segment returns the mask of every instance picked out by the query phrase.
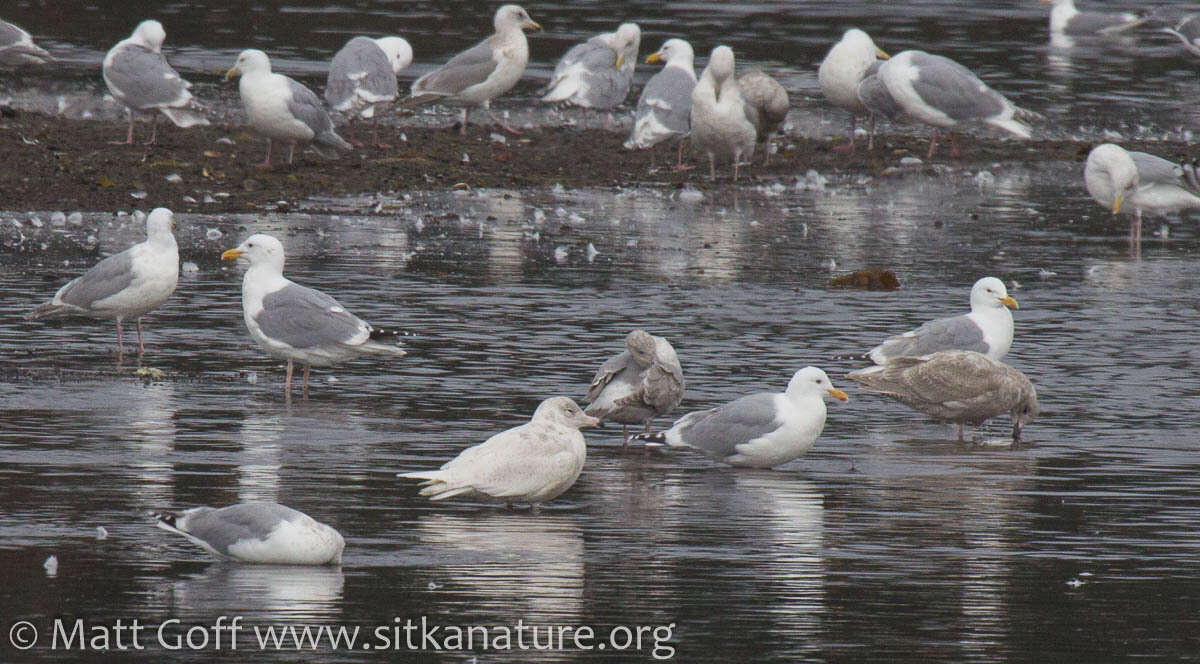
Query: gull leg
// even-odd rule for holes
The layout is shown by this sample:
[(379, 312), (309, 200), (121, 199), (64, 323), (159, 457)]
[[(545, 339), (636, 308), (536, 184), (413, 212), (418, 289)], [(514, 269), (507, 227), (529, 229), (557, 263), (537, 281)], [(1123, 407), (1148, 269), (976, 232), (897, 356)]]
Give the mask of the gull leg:
[(957, 141), (957, 137), (954, 132), (950, 132), (951, 146), (951, 157), (957, 158), (961, 156), (961, 153), (958, 146)]
[(125, 141), (110, 141), (109, 143), (113, 145), (133, 145), (134, 117), (132, 108), (127, 108), (128, 124), (128, 129), (127, 136)]
[(964, 441), (964, 426), (961, 422), (957, 426), (957, 434), (959, 443)]
[(462, 113), (462, 117), (460, 127), (460, 135), (467, 135), (467, 128), (469, 120), (470, 107), (464, 107)]
[(504, 130), (514, 135), (522, 135), (522, 132), (513, 127), (510, 126), (505, 123), (493, 112), (489, 108), (488, 112), (491, 119), (500, 127)]
[(628, 449), (629, 440), (628, 427), (626, 424), (622, 424), (623, 445), (622, 446), (623, 450)]
[(851, 115), (850, 120), (849, 140), (848, 143), (834, 147), (833, 149), (838, 152), (854, 152), (855, 146), (856, 116)]
[(696, 167), (692, 166), (684, 166), (682, 163), (682, 154), (684, 150), (685, 145), (685, 141), (681, 140), (679, 143), (676, 170), (681, 171), (693, 170)]
[(144, 349), (142, 333), (142, 323), (140, 315), (136, 320), (137, 327), (138, 349), (138, 356), (140, 361), (144, 353)]
[(870, 115), (870, 125), (868, 143), (868, 149), (869, 151), (873, 150), (873, 141), (876, 129), (876, 118), (874, 114)]
[(123, 331), (122, 318), (118, 316), (116, 319), (118, 342), (118, 353), (117, 364), (120, 365), (123, 361)]
[(309, 378), (311, 369), (311, 365), (307, 364), (306, 363), (304, 373), (302, 395), (306, 400), (308, 396), (309, 386)]
[(271, 166), (270, 160), (272, 149), (272, 140), (269, 138), (267, 138), (267, 149), (266, 156), (263, 162), (254, 165), (255, 168), (262, 169), (269, 169)]
[(931, 140), (929, 150), (927, 155), (927, 159), (932, 159), (935, 153), (938, 136), (939, 134), (938, 129), (934, 128)]
[(296, 142), (292, 142), (289, 147), (289, 151), (288, 162), (289, 165), (293, 164), (294, 155), (294, 151), (296, 146)]
[(293, 374), (293, 359), (288, 359), (286, 368), (285, 387), (285, 394), (290, 401), (291, 389), (291, 385)]
[(379, 119), (378, 114), (373, 117), (372, 134), (372, 142), (375, 148), (392, 148), (390, 144), (379, 143)]
[(157, 127), (158, 113), (154, 113), (152, 116), (152, 134), (149, 140), (144, 144), (149, 145), (156, 144), (156, 135)]
[(710, 153), (709, 155), (710, 169), (710, 180), (715, 181), (716, 177), (715, 176), (715, 159), (714, 155)]

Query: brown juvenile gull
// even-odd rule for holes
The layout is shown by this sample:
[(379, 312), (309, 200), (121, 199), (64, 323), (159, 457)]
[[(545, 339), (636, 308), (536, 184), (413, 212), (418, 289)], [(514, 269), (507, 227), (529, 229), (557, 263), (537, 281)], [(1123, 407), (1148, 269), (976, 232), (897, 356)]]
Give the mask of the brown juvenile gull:
[[(683, 39), (671, 39), (666, 41), (660, 49), (646, 58), (648, 64), (664, 61), (665, 65), (663, 69), (650, 78), (640, 95), (634, 117), (634, 124), (629, 138), (624, 144), (625, 149), (651, 149), (659, 143), (672, 138), (683, 138), (690, 130), (691, 95), (697, 81), (694, 69), (694, 54), (692, 46)], [(676, 169), (685, 170), (681, 160), (683, 144), (680, 140)]]
[(0, 19), (0, 66), (8, 67), (28, 64), (41, 65), (54, 60), (50, 53), (32, 42), (32, 36), (26, 31), (18, 26)]
[(144, 352), (141, 316), (161, 305), (175, 290), (180, 269), (177, 244), (172, 232), (175, 224), (173, 213), (167, 208), (157, 208), (146, 218), (147, 240), (104, 259), (84, 274), (61, 287), (51, 300), (35, 308), (26, 318), (32, 320), (70, 316), (84, 316), (115, 319), (118, 339), (118, 363), (123, 361), (123, 320), (136, 319), (139, 361)]
[(254, 234), (234, 249), (222, 253), (223, 261), (245, 257), (250, 264), (243, 278), (242, 297), (244, 319), (251, 336), (268, 355), (287, 360), (285, 394), (290, 398), (294, 361), (305, 364), (303, 389), (306, 394), (311, 366), (328, 366), (362, 355), (386, 355), (398, 357), (406, 354), (393, 341), (397, 333), (375, 328), (349, 312), (332, 297), (319, 291), (296, 284), (283, 276), (284, 248), (277, 238), (263, 234)]
[(1130, 228), (1130, 241), (1140, 244), (1143, 210), (1153, 213), (1164, 214), (1191, 208), (1200, 208), (1200, 182), (1194, 165), (1176, 163), (1144, 152), (1128, 151), (1114, 144), (1101, 144), (1089, 153), (1085, 167), (1085, 185), (1092, 198), (1116, 214), (1124, 208), (1134, 207), (1134, 216)]
[(690, 413), (677, 420), (671, 429), (657, 434), (637, 434), (634, 439), (648, 441), (653, 444), (697, 449), (716, 460), (730, 465), (757, 468), (772, 468), (797, 458), (809, 450), (822, 431), (826, 417), (825, 397), (831, 397), (843, 401), (849, 400), (843, 391), (834, 387), (823, 370), (810, 366), (795, 372), (784, 393), (758, 393), (746, 396), (716, 408)]
[[(825, 96), (829, 101), (850, 114), (850, 127), (848, 143), (835, 149), (853, 152), (855, 144), (856, 117), (868, 114), (869, 109), (861, 101), (857, 92), (859, 84), (868, 74), (869, 68), (878, 62), (877, 58), (888, 59), (888, 55), (876, 45), (868, 34), (856, 27), (846, 31), (841, 39), (830, 50), (818, 69), (818, 81)], [(875, 128), (872, 114), (868, 149), (872, 148)]]
[(743, 97), (745, 113), (756, 131), (756, 141), (763, 146), (765, 155), (763, 163), (765, 167), (769, 163), (770, 151), (770, 139), (783, 125), (789, 109), (789, 98), (786, 89), (774, 79), (760, 69), (752, 69), (738, 75), (738, 85)]
[(402, 103), (407, 106), (437, 101), (463, 105), (461, 133), (466, 133), (471, 107), (479, 107), (486, 111), (495, 123), (514, 134), (520, 133), (502, 122), (490, 109), (490, 101), (514, 87), (524, 73), (529, 53), (528, 44), (524, 33), (524, 29), (541, 30), (540, 26), (530, 18), (524, 9), (516, 5), (503, 5), (494, 14), (495, 33), (471, 48), (458, 54), (442, 66), (416, 80), (412, 85), (411, 96)]
[(584, 402), (590, 404), (586, 410), (588, 415), (622, 424), (623, 441), (628, 439), (628, 424), (642, 424), (648, 434), (654, 418), (678, 406), (684, 392), (684, 380), (676, 352), (667, 340), (638, 329), (630, 332), (625, 338), (626, 350), (604, 362), (594, 375)]
[(882, 365), (851, 372), (848, 377), (870, 391), (893, 398), (914, 409), (938, 419), (958, 423), (958, 440), (963, 441), (964, 424), (978, 425), (995, 416), (1010, 412), (1012, 420), (1012, 436), (1015, 443), (1019, 441), (1022, 428), (1036, 417), (1040, 410), (1035, 388), (1026, 376), (1018, 370), (974, 351), (944, 351), (923, 356), (892, 358)]
[(118, 43), (110, 49), (103, 60), (102, 75), (112, 96), (127, 108), (129, 127), (126, 140), (115, 144), (132, 144), (135, 112), (152, 113), (152, 134), (147, 144), (155, 144), (158, 113), (162, 113), (177, 126), (183, 128), (209, 124), (208, 120), (193, 108), (193, 99), (189, 89), (192, 85), (181, 78), (160, 51), (166, 37), (163, 27), (157, 20), (146, 20), (139, 24), (130, 37)]
[(508, 504), (528, 503), (536, 513), (540, 504), (558, 497), (573, 485), (581, 473), (586, 457), (586, 443), (580, 428), (596, 426), (599, 420), (584, 413), (574, 401), (566, 397), (551, 397), (539, 405), (529, 422), (494, 435), (484, 442), (466, 449), (435, 471), (399, 473), (399, 477), (424, 480), (419, 494), (438, 501), (458, 496)]
[(903, 356), (918, 356), (946, 350), (969, 350), (983, 353), (993, 360), (1000, 360), (1007, 354), (1013, 339), (1013, 320), (1010, 310), (1019, 308), (1016, 300), (1009, 295), (1002, 281), (993, 277), (985, 277), (976, 281), (970, 292), (971, 313), (930, 321), (909, 332), (889, 338), (867, 354), (875, 364), (883, 364), (890, 359)]
[(569, 49), (558, 62), (542, 99), (546, 104), (563, 102), (583, 108), (586, 129), (586, 108), (607, 111), (605, 127), (611, 129), (612, 121), (611, 109), (623, 103), (632, 83), (640, 45), (640, 27), (635, 23), (623, 23), (615, 32), (603, 33)]
[(333, 528), (297, 510), (272, 502), (247, 502), (220, 508), (201, 506), (177, 512), (162, 512), (154, 514), (158, 528), (183, 536), (220, 559), (259, 564), (340, 565), (345, 543), (343, 537)]
[(386, 37), (375, 39), (360, 36), (352, 38), (333, 58), (327, 78), (324, 96), (331, 108), (345, 116), (350, 128), (350, 144), (361, 146), (355, 139), (354, 122), (360, 118), (373, 120), (372, 143), (377, 147), (390, 147), (379, 143), (377, 107), (394, 101), (398, 93), (397, 74), (411, 64), (413, 57), (412, 47), (402, 37)]
[(1144, 24), (1150, 17), (1142, 16), (1127, 12), (1114, 12), (1082, 11), (1076, 8), (1073, 0), (1041, 0), (1043, 4), (1052, 4), (1049, 22), (1051, 32), (1066, 35), (1094, 35), (1099, 33), (1110, 34), (1125, 31)]
[(289, 77), (272, 72), (269, 57), (261, 50), (249, 49), (241, 52), (234, 66), (225, 74), (228, 80), (240, 75), (239, 90), (242, 103), (251, 127), (267, 139), (267, 153), (264, 162), (254, 165), (258, 168), (269, 168), (273, 139), (289, 143), (288, 165), (293, 162), (296, 143), (311, 143), (316, 150), (326, 156), (337, 156), (337, 151), (349, 151), (353, 147), (336, 133), (331, 119), (319, 97), (304, 85)]
[(691, 125), (691, 140), (697, 151), (707, 156), (710, 164), (710, 178), (715, 180), (715, 164), (718, 159), (733, 162), (733, 180), (737, 179), (741, 160), (750, 158), (754, 149), (756, 138), (755, 127), (746, 116), (745, 105), (735, 74), (735, 60), (733, 51), (728, 46), (717, 46), (711, 53), (709, 60), (692, 93)]

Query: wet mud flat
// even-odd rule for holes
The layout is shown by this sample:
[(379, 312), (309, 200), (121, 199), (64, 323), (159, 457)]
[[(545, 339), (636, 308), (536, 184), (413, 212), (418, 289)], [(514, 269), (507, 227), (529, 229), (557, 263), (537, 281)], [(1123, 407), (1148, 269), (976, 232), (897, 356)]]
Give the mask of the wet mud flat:
[[(728, 168), (718, 170), (718, 180), (709, 181), (706, 164), (685, 151), (684, 162), (698, 167), (689, 171), (674, 170), (675, 147), (658, 145), (653, 169), (650, 152), (623, 149), (624, 133), (568, 127), (534, 128), (517, 137), (474, 123), (464, 137), (455, 128), (381, 127), (380, 140), (392, 147), (363, 147), (334, 160), (298, 150), (293, 165), (286, 164), (286, 148), (275, 147), (271, 170), (254, 168), (265, 156), (266, 142), (244, 127), (214, 125), (183, 130), (160, 125), (157, 145), (110, 145), (111, 141), (125, 138), (125, 123), (67, 119), (5, 108), (0, 118), (0, 140), (4, 146), (0, 163), (0, 209), (105, 211), (164, 206), (183, 212), (224, 212), (284, 211), (309, 197), (448, 190), (456, 188), (599, 187), (632, 186), (712, 188), (732, 185)], [(878, 137), (874, 151), (865, 150), (865, 140), (852, 154), (835, 150), (845, 137), (816, 140), (795, 135), (775, 138), (778, 149), (765, 168), (760, 153), (736, 185), (791, 181), (813, 169), (827, 177), (842, 175), (878, 177), (939, 168), (989, 168), (998, 163), (1083, 162), (1092, 143), (1058, 140), (1025, 142), (972, 135), (959, 140), (964, 154), (953, 158), (945, 145), (932, 160), (925, 160), (927, 137), (888, 134)], [(1148, 147), (1128, 142), (1125, 147), (1181, 158), (1187, 155), (1187, 145), (1159, 141)], [(148, 123), (138, 123), (134, 140), (144, 141), (149, 135)], [(370, 138), (363, 126), (358, 139)]]

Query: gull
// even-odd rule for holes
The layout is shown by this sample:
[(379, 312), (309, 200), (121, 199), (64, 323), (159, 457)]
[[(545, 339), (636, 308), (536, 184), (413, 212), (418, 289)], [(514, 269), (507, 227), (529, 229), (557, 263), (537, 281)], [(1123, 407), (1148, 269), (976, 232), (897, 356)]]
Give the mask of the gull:
[(297, 510), (272, 502), (247, 502), (220, 508), (201, 506), (177, 512), (164, 511), (154, 514), (158, 527), (186, 538), (220, 559), (259, 564), (340, 565), (345, 543), (342, 535), (333, 528)]
[(626, 350), (604, 362), (597, 371), (589, 387), (585, 402), (590, 404), (586, 410), (588, 415), (622, 424), (623, 440), (628, 441), (628, 424), (642, 424), (648, 434), (654, 418), (678, 406), (684, 392), (684, 380), (676, 352), (667, 340), (639, 329), (629, 332), (625, 339)]
[(1134, 207), (1134, 217), (1130, 229), (1130, 241), (1140, 244), (1143, 211), (1162, 214), (1200, 207), (1200, 179), (1193, 164), (1178, 164), (1148, 153), (1126, 150), (1114, 144), (1102, 144), (1089, 152), (1084, 171), (1086, 189), (1094, 200), (1117, 214), (1125, 207)]
[(709, 61), (692, 92), (691, 127), (691, 140), (697, 151), (708, 156), (710, 167), (710, 178), (715, 180), (715, 163), (717, 159), (733, 161), (733, 180), (737, 179), (741, 160), (750, 158), (754, 149), (756, 138), (755, 127), (746, 116), (745, 105), (735, 74), (735, 60), (733, 51), (727, 46), (717, 46), (711, 53)]
[(1075, 7), (1074, 0), (1041, 0), (1042, 4), (1052, 4), (1049, 23), (1051, 32), (1066, 35), (1087, 35), (1101, 33), (1110, 34), (1125, 31), (1144, 24), (1150, 16), (1141, 16), (1127, 12), (1113, 12), (1081, 11)]
[[(880, 59), (888, 59), (888, 54), (878, 47), (867, 33), (857, 28), (846, 30), (843, 36), (829, 51), (818, 69), (818, 81), (826, 98), (832, 103), (850, 114), (850, 127), (848, 144), (835, 148), (842, 151), (854, 151), (856, 120), (858, 116), (868, 114), (869, 109), (860, 99), (858, 92), (860, 82), (868, 75), (868, 70)], [(868, 149), (872, 149), (875, 130), (875, 119), (872, 113)]]
[(30, 34), (20, 27), (0, 19), (0, 66), (13, 66), (30, 64), (37, 65), (42, 65), (54, 60), (50, 53), (35, 44)]
[(770, 139), (782, 127), (789, 109), (789, 98), (786, 89), (774, 79), (760, 69), (752, 69), (740, 74), (737, 78), (739, 88), (743, 97), (745, 114), (756, 130), (756, 142), (762, 144), (765, 155), (763, 165), (768, 165), (770, 154)]
[[(650, 78), (640, 95), (634, 117), (634, 124), (629, 138), (624, 144), (625, 149), (649, 149), (666, 140), (685, 137), (690, 130), (691, 95), (698, 79), (694, 70), (694, 54), (692, 46), (684, 39), (671, 39), (666, 41), (660, 49), (646, 58), (646, 63), (651, 64), (661, 61), (665, 63), (663, 69)], [(685, 170), (682, 161), (683, 142), (680, 140), (676, 169)]]
[[(631, 85), (637, 60), (641, 34), (639, 26), (635, 23), (622, 23), (615, 32), (599, 34), (569, 49), (558, 62), (542, 99), (545, 103), (565, 102), (582, 108), (608, 111), (605, 126), (611, 129), (612, 119), (611, 109), (623, 103)], [(584, 117), (586, 129), (586, 109)]]
[(401, 37), (386, 37), (375, 39), (364, 37), (354, 37), (334, 56), (328, 73), (324, 97), (332, 109), (345, 115), (350, 126), (350, 144), (362, 147), (354, 138), (354, 122), (360, 118), (373, 120), (372, 142), (377, 147), (390, 147), (379, 143), (377, 107), (392, 102), (398, 94), (396, 75), (412, 63), (413, 51), (408, 42)]
[(882, 65), (882, 61), (876, 61), (867, 69), (867, 74), (857, 86), (857, 97), (871, 116), (872, 127), (868, 142), (868, 149), (873, 149), (874, 124), (877, 117), (882, 117), (893, 122), (902, 120), (904, 116), (904, 110), (896, 101), (878, 75), (878, 70)]

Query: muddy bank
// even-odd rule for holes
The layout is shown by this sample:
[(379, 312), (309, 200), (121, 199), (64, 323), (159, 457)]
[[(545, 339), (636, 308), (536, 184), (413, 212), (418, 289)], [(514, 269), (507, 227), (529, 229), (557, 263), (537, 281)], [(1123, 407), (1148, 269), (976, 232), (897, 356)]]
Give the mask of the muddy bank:
[[(286, 151), (276, 149), (271, 171), (252, 167), (265, 156), (265, 142), (244, 128), (215, 126), (183, 129), (160, 126), (158, 145), (109, 145), (109, 141), (125, 138), (124, 123), (70, 120), (8, 109), (0, 119), (4, 158), (0, 163), (0, 210), (116, 210), (162, 206), (185, 212), (242, 212), (290, 207), (310, 197), (473, 187), (529, 188), (554, 185), (599, 187), (639, 185), (675, 187), (689, 182), (699, 187), (730, 186), (728, 170), (720, 171), (717, 183), (709, 182), (706, 164), (686, 173), (660, 167), (674, 161), (673, 147), (659, 146), (654, 170), (649, 152), (623, 150), (624, 134), (573, 128), (542, 128), (498, 140), (491, 128), (473, 125), (466, 137), (451, 129), (381, 127), (381, 140), (392, 148), (363, 147), (334, 161), (310, 152), (298, 153), (292, 166), (285, 163)], [(838, 152), (832, 148), (843, 139), (815, 140), (799, 137), (777, 139), (780, 149), (764, 169), (759, 154), (739, 184), (789, 180), (814, 168), (824, 175), (847, 174), (887, 175), (905, 157), (924, 157), (927, 140), (891, 133), (880, 138), (874, 151)], [(966, 154), (956, 159), (941, 151), (931, 162), (910, 168), (932, 169), (943, 163), (968, 169), (975, 164), (1083, 161), (1091, 145), (1064, 141), (1024, 142), (968, 137), (961, 141)], [(1157, 142), (1150, 150), (1167, 156), (1186, 154), (1185, 146)], [(148, 138), (148, 124), (139, 122), (135, 139)], [(685, 154), (685, 163), (697, 163)]]

